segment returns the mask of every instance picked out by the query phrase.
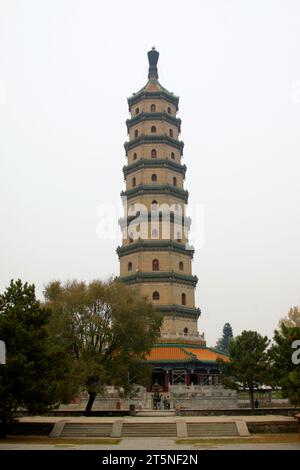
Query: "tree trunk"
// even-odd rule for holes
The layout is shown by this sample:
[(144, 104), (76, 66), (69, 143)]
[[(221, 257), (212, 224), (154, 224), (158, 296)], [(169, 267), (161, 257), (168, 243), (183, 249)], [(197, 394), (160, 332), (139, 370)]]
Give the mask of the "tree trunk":
[(254, 391), (253, 387), (249, 387), (249, 393), (251, 408), (253, 410), (255, 409), (254, 398)]
[(88, 402), (86, 406), (85, 412), (91, 412), (93, 404), (95, 400), (97, 394), (94, 392), (88, 392), (89, 394), (89, 398)]

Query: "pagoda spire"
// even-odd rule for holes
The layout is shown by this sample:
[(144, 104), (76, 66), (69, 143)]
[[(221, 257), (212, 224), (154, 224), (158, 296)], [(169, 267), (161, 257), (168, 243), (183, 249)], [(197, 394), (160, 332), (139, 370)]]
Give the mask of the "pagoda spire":
[(153, 78), (158, 79), (158, 73), (157, 64), (159, 57), (159, 53), (160, 52), (156, 51), (155, 47), (151, 47), (153, 48), (147, 53), (148, 57), (149, 65), (148, 73), (148, 77), (149, 79)]

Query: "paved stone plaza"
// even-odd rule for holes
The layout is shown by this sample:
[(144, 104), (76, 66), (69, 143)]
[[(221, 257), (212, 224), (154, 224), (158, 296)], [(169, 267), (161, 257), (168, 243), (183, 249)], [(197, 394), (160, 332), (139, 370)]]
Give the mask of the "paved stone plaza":
[(195, 450), (199, 449), (199, 451), (204, 450), (300, 450), (300, 439), (298, 443), (257, 443), (237, 443), (235, 444), (231, 442), (227, 444), (222, 443), (218, 444), (207, 444), (203, 445), (195, 444), (189, 444), (185, 445), (181, 444), (176, 444), (175, 440), (170, 438), (159, 439), (157, 438), (146, 439), (142, 438), (137, 438), (135, 439), (122, 439), (120, 443), (116, 445), (108, 445), (70, 444), (59, 442), (56, 444), (46, 445), (48, 444), (16, 443), (0, 443), (0, 450), (116, 450)]
[[(259, 450), (300, 450), (300, 435), (296, 433), (286, 434), (268, 434), (266, 440), (263, 434), (243, 434), (243, 426), (238, 436), (219, 437), (211, 436), (182, 439), (178, 436), (166, 437), (162, 436), (156, 437), (143, 436), (139, 437), (120, 437), (117, 444), (105, 444), (101, 438), (101, 444), (95, 443), (95, 438), (78, 439), (78, 445), (75, 439), (68, 438), (49, 439), (49, 445), (47, 442), (48, 436), (13, 438), (0, 441), (0, 450), (37, 450), (96, 450), (126, 450), (206, 450), (244, 450), (248, 449)], [(287, 423), (292, 422), (294, 418), (283, 416), (226, 416), (204, 417), (168, 417), (167, 422), (181, 424), (188, 422), (213, 424), (242, 422), (247, 423), (255, 422), (268, 423), (276, 422)], [(80, 423), (84, 426), (90, 424), (117, 423), (120, 417), (69, 417), (68, 423)], [(122, 422), (131, 423), (161, 424), (167, 421), (162, 417), (125, 417)], [(58, 417), (48, 417), (36, 416), (20, 418), (20, 422), (43, 423), (61, 423), (62, 419)]]

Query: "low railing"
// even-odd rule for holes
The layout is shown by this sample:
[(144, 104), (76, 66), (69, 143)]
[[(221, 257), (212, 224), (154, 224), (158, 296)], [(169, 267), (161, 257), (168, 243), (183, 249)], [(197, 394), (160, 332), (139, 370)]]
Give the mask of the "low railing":
[(206, 397), (237, 397), (237, 391), (229, 389), (225, 389), (219, 382), (219, 378), (217, 374), (213, 374), (210, 376), (213, 379), (211, 384), (196, 385), (192, 385), (188, 386), (183, 384), (173, 385), (169, 385), (169, 390), (172, 397), (183, 398)]
[(203, 342), (205, 341), (205, 337), (204, 333), (202, 334), (201, 334), (197, 332), (195, 333), (190, 333), (179, 332), (175, 333), (165, 333), (161, 334), (161, 338), (166, 339), (190, 339), (190, 340)]

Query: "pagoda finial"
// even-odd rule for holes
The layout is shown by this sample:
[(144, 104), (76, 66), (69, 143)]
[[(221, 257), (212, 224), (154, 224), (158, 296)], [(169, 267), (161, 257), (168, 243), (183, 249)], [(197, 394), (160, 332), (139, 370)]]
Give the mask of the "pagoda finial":
[(148, 78), (154, 78), (158, 79), (158, 75), (157, 64), (159, 56), (159, 52), (157, 51), (156, 50), (154, 46), (153, 46), (151, 50), (147, 53), (148, 57), (149, 65), (148, 74)]

